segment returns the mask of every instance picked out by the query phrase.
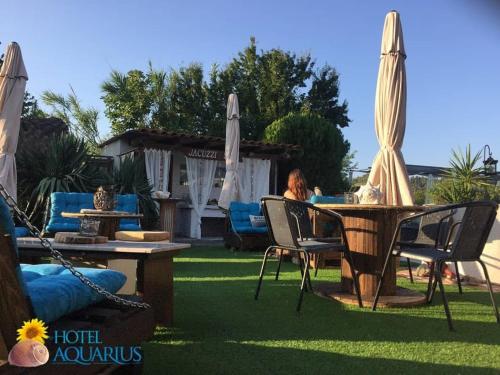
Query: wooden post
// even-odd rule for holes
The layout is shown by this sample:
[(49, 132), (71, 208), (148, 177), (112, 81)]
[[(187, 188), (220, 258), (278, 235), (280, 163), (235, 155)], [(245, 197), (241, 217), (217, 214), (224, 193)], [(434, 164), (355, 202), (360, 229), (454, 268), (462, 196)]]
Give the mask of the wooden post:
[(155, 315), (155, 321), (166, 325), (171, 326), (173, 322), (173, 257), (164, 257), (158, 258), (152, 257), (148, 257), (140, 264), (144, 267), (141, 273), (143, 283), (142, 287), (144, 301), (152, 305)]
[(18, 258), (13, 245), (13, 241), (10, 235), (0, 235), (0, 328), (0, 332), (4, 341), (5, 347), (9, 350), (15, 345), (16, 341), (17, 331), (25, 321), (31, 319), (31, 306), (28, 298), (24, 293), (21, 283), (18, 277), (17, 267), (19, 266)]

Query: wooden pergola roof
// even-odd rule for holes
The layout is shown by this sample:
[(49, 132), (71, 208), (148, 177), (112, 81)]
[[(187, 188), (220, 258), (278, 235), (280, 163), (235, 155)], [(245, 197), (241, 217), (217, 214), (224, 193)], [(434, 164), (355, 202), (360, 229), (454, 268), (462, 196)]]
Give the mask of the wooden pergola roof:
[[(219, 137), (174, 132), (157, 129), (139, 129), (135, 130), (130, 130), (109, 139), (100, 144), (100, 148), (119, 140), (126, 140), (131, 146), (138, 147), (150, 147), (172, 149), (192, 148), (222, 151), (225, 149), (225, 138)], [(294, 153), (301, 150), (301, 146), (290, 144), (276, 144), (259, 141), (255, 141), (242, 139), (240, 142), (240, 154), (281, 158), (288, 158)]]

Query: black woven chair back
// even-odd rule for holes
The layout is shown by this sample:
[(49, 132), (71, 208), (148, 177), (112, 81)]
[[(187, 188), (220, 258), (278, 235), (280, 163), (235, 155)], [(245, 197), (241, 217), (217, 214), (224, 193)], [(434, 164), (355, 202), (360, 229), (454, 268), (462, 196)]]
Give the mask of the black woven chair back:
[(438, 212), (421, 217), (421, 220), (417, 237), (415, 241), (417, 243), (431, 246), (435, 246), (437, 240), (438, 247), (443, 247), (447, 239), (450, 228), (452, 224), (452, 217), (448, 217), (453, 212), (449, 211)]
[(298, 233), (297, 226), (287, 209), (285, 200), (280, 197), (263, 197), (262, 200), (263, 210), (271, 239), (275, 246), (279, 246), (297, 248), (297, 243)]
[(305, 239), (314, 238), (312, 223), (310, 217), (310, 213), (308, 208), (308, 204), (300, 201), (286, 200), (285, 202), (285, 206), (288, 210), (296, 224), (298, 229), (299, 238)]
[(465, 211), (461, 220), (461, 224), (451, 245), (452, 255), (456, 260), (471, 261), (479, 259), (482, 253), (490, 231), (495, 221), (498, 204), (491, 201), (481, 201), (477, 202), (466, 203)]

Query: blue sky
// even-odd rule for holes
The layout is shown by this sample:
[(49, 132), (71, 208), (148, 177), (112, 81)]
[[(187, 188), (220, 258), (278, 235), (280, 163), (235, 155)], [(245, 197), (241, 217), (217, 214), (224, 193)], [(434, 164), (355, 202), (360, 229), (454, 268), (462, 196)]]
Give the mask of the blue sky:
[(225, 64), (255, 36), (260, 49), (279, 47), (299, 53), (310, 53), (320, 66), (327, 62), (337, 69), (341, 78), (341, 98), (349, 101), (349, 115), (353, 122), (344, 132), (356, 152), (360, 168), (369, 166), (378, 149), (373, 122), (374, 99), (381, 35), (385, 14), (393, 8), (401, 13), (407, 56), (408, 105), (407, 110), (407, 127), (403, 151), (407, 164), (447, 165), (451, 149), (471, 144), (474, 151), (478, 150), (486, 143), (490, 144), (495, 157), (500, 158), (500, 22), (500, 6), (494, 6), (496, 0), (386, 1), (260, 1), (220, 1), (129, 1), (121, 0), (93, 1), (17, 1), (3, 3), (3, 16), (0, 25), (0, 40), (4, 49), (8, 41), (17, 41), (21, 46), (29, 77), (28, 90), (36, 96), (47, 89), (66, 94), (71, 83), (84, 105), (92, 105), (101, 111), (100, 128), (104, 136), (109, 130), (101, 99), (100, 85), (108, 76), (111, 69), (125, 71), (135, 68), (145, 69), (150, 59), (156, 67), (167, 69), (199, 61), (206, 69), (213, 63)]

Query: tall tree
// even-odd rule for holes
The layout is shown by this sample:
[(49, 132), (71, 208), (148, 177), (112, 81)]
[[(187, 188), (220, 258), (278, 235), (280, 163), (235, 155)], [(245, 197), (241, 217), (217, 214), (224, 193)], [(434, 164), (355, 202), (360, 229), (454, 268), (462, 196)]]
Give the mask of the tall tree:
[(341, 105), (338, 100), (339, 94), (339, 77), (335, 69), (328, 65), (326, 65), (313, 73), (313, 80), (307, 96), (302, 103), (304, 108), (329, 120), (333, 124), (343, 128), (349, 125), (350, 120), (347, 115), (348, 104), (345, 100)]
[(182, 67), (177, 71), (173, 70), (168, 78), (168, 88), (169, 106), (166, 126), (173, 129), (186, 131), (195, 134), (204, 134), (207, 132), (206, 125), (206, 94), (203, 79), (203, 67), (199, 64), (193, 63), (186, 67)]
[(45, 118), (49, 116), (39, 107), (37, 99), (32, 95), (26, 91), (24, 97), (23, 106), (21, 116), (21, 118), (29, 119), (40, 118)]
[(343, 160), (350, 148), (349, 142), (345, 140), (339, 128), (332, 126), (330, 122), (316, 114), (306, 113), (291, 113), (286, 116), (275, 121), (265, 129), (264, 140), (269, 142), (299, 144), (302, 148), (302, 154), (287, 163), (288, 169), (299, 168), (303, 171), (310, 186), (318, 186), (322, 189), (323, 193), (330, 194), (344, 191), (347, 186), (342, 174)]
[(220, 71), (218, 65), (214, 64), (211, 68), (209, 75), (209, 81), (205, 85), (207, 104), (206, 110), (207, 128), (207, 133), (213, 136), (225, 137), (225, 133), (227, 102), (229, 94), (234, 91), (229, 74)]
[(98, 145), (101, 141), (97, 124), (99, 112), (94, 107), (84, 108), (81, 103), (72, 87), (70, 87), (71, 91), (67, 96), (50, 91), (44, 91), (41, 96), (43, 103), (52, 108), (51, 116), (59, 118), (67, 124), (71, 133), (85, 140), (90, 150), (94, 152), (98, 152)]
[(150, 126), (150, 118), (152, 103), (152, 99), (150, 87), (150, 77), (139, 70), (131, 70), (125, 75), (113, 69), (108, 80), (103, 83), (101, 87), (104, 94), (102, 98), (106, 107), (105, 113), (111, 123), (111, 129), (113, 134), (118, 134), (130, 129), (145, 127)]
[(102, 86), (104, 102), (106, 106), (106, 115), (110, 119), (113, 133), (120, 133), (126, 130), (143, 127), (162, 128), (195, 133), (224, 136), (226, 104), (228, 95), (232, 92), (238, 93), (240, 109), (240, 129), (242, 138), (257, 140), (261, 139), (267, 126), (276, 120), (290, 113), (307, 112), (318, 115), (328, 120), (332, 125), (343, 127), (348, 125), (347, 102), (339, 103), (338, 75), (334, 69), (327, 65), (316, 71), (314, 62), (309, 54), (299, 56), (292, 52), (276, 49), (265, 51), (258, 51), (255, 39), (251, 37), (250, 44), (225, 66), (213, 65), (209, 71), (208, 78), (204, 79), (203, 67), (196, 63), (166, 73), (149, 65), (149, 70), (145, 72), (134, 70), (124, 74), (114, 70)]

